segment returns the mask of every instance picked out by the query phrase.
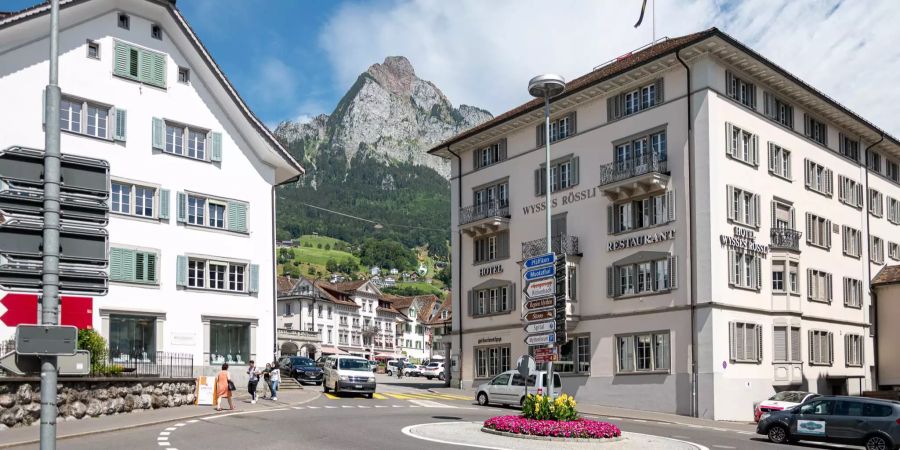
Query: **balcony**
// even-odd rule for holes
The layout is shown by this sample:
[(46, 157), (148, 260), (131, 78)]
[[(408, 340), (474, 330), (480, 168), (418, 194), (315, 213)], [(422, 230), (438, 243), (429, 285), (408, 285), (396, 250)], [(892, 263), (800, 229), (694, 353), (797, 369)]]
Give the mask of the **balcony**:
[(800, 252), (800, 240), (803, 232), (786, 228), (773, 228), (770, 234), (771, 238), (770, 245), (770, 249), (775, 250), (787, 250), (796, 252)]
[(288, 328), (279, 328), (277, 331), (277, 338), (281, 339), (307, 341), (319, 341), (319, 334), (317, 331), (292, 329)]
[[(559, 234), (551, 238), (551, 247), (553, 252), (559, 255), (580, 255), (578, 245), (578, 237), (564, 234)], [(542, 238), (522, 243), (522, 258), (525, 259), (541, 255), (547, 253), (546, 238)]]
[(470, 236), (482, 234), (488, 234), (507, 229), (510, 216), (508, 200), (491, 200), (491, 201), (462, 208), (459, 211), (459, 225), (461, 230)]
[(604, 165), (600, 169), (600, 186), (604, 194), (613, 201), (663, 190), (667, 187), (669, 176), (666, 159), (661, 159), (658, 154), (654, 153), (649, 155), (645, 155)]

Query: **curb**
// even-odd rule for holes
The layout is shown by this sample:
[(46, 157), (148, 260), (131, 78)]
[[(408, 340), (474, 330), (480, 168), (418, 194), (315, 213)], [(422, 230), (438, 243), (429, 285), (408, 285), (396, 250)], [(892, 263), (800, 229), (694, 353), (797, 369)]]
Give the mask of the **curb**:
[[(184, 420), (195, 419), (199, 417), (214, 417), (216, 414), (209, 414), (209, 410), (192, 415), (177, 418), (161, 419), (143, 423), (103, 429), (68, 434), (61, 436), (57, 436), (56, 440), (59, 441), (68, 439), (132, 429), (158, 425), (171, 422), (176, 422)], [(0, 449), (40, 443), (40, 438), (23, 441), (0, 444)], [(321, 397), (322, 393), (317, 393), (317, 395), (309, 399), (290, 404), (285, 404), (286, 407), (301, 405), (315, 400)], [(265, 409), (259, 409), (260, 411)]]
[(607, 443), (611, 443), (623, 441), (628, 439), (624, 436), (609, 438), (564, 438), (548, 436), (527, 435), (501, 431), (496, 430), (485, 427), (481, 427), (481, 432), (507, 437), (521, 439), (538, 440), (542, 441), (559, 442), (590, 443), (598, 443), (602, 444)]

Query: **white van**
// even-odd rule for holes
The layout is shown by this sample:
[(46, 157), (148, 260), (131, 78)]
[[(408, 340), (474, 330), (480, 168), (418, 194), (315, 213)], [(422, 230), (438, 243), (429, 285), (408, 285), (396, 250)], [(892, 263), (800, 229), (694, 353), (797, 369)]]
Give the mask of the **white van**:
[[(478, 386), (476, 390), (476, 400), (480, 406), (486, 406), (491, 403), (496, 403), (504, 405), (521, 405), (524, 400), (527, 386), (527, 393), (534, 395), (539, 394), (548, 395), (547, 371), (537, 371), (528, 376), (527, 380), (520, 375), (517, 370), (509, 370), (496, 376), (491, 380)], [(555, 398), (561, 394), (562, 388), (561, 379), (558, 373), (554, 373), (554, 388), (553, 397)]]
[(398, 368), (403, 368), (406, 364), (406, 360), (389, 360), (386, 364), (386, 371), (387, 375), (392, 376), (396, 374)]
[(323, 367), (324, 373), (323, 389), (325, 393), (333, 390), (335, 394), (346, 393), (361, 393), (372, 399), (376, 389), (376, 380), (370, 368), (369, 361), (361, 357), (345, 355), (332, 355), (326, 359)]

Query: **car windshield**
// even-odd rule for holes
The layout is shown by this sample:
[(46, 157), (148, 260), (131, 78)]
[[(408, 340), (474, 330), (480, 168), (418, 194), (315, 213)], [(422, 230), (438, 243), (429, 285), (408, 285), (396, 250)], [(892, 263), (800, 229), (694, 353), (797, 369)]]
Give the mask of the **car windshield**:
[(292, 365), (297, 366), (310, 367), (315, 365), (314, 361), (308, 358), (292, 358), (292, 362), (291, 360)]
[(436, 368), (438, 367), (438, 363), (431, 363), (426, 366), (426, 367), (431, 368)]
[(789, 391), (780, 392), (773, 396), (769, 400), (786, 402), (799, 403), (803, 401), (803, 400), (808, 394), (807, 392)]
[(339, 359), (338, 369), (349, 370), (369, 371), (370, 369), (369, 364), (367, 360), (355, 359)]

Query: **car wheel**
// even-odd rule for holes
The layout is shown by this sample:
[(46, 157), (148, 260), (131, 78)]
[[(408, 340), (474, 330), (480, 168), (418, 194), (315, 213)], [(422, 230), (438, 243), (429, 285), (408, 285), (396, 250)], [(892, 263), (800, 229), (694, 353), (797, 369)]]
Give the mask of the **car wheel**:
[(388, 370), (387, 372), (386, 372), (388, 376), (393, 376), (393, 371)]
[(323, 391), (324, 393), (328, 393), (329, 392), (329, 388), (327, 384), (328, 383), (323, 383)]
[(368, 393), (367, 396), (368, 399), (373, 399), (374, 397), (374, 393)]
[(426, 379), (430, 381), (431, 380), (434, 378), (431, 376), (426, 376)]
[(439, 373), (438, 379), (442, 381), (444, 381), (445, 377), (443, 373), (441, 373), (440, 375)]
[(866, 450), (892, 450), (894, 447), (893, 443), (886, 437), (882, 435), (874, 435), (866, 438), (865, 444)]
[(782, 425), (773, 425), (768, 429), (767, 434), (768, 439), (772, 442), (778, 444), (783, 444), (789, 442), (788, 434), (788, 430)]
[(477, 396), (477, 401), (479, 405), (483, 406), (487, 406), (489, 402), (488, 395), (484, 392), (480, 392)]

